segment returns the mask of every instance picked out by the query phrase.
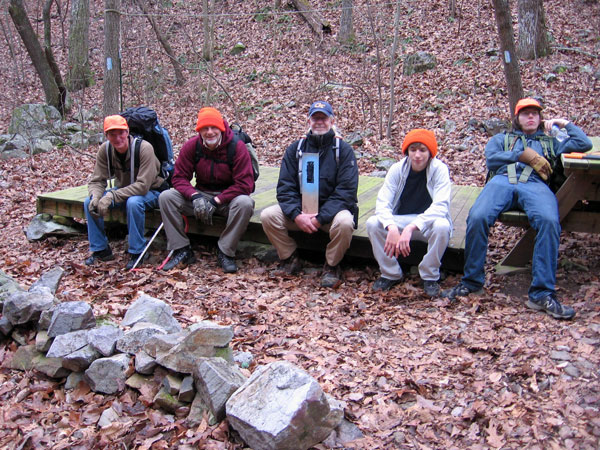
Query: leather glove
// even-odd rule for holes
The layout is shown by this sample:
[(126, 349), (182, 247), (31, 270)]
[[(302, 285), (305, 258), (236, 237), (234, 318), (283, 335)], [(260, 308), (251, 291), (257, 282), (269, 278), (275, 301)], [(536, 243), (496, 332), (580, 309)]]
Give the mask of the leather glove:
[(101, 198), (94, 197), (92, 196), (88, 206), (88, 210), (93, 216), (97, 216), (98, 215), (98, 211), (97, 210), (100, 199)]
[(209, 225), (213, 225), (212, 217), (216, 209), (216, 207), (207, 199), (203, 196), (199, 194), (192, 202), (194, 210), (194, 214), (197, 220), (204, 224)]
[(113, 205), (114, 197), (110, 192), (105, 195), (99, 200), (97, 208), (98, 214), (99, 215), (103, 217), (107, 215), (109, 208)]
[(552, 173), (552, 169), (550, 164), (543, 156), (539, 155), (536, 151), (529, 147), (526, 147), (524, 151), (519, 158), (519, 161), (524, 163), (532, 167), (540, 176), (546, 182)]

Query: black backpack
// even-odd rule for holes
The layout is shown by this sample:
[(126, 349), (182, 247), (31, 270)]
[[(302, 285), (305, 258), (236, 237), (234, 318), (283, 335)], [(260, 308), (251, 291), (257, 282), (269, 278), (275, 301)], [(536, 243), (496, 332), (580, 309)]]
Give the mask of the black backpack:
[[(155, 111), (145, 106), (131, 107), (120, 113), (127, 121), (130, 135), (134, 138), (134, 143), (132, 147), (131, 162), (132, 162), (131, 173), (131, 181), (132, 185), (134, 181), (134, 171), (135, 167), (139, 167), (139, 152), (142, 139), (147, 141), (153, 146), (154, 152), (161, 165), (160, 176), (166, 181), (161, 190), (171, 187), (171, 180), (174, 170), (173, 146), (168, 132), (165, 128), (161, 126)], [(109, 170), (109, 178), (112, 178), (110, 173), (112, 166), (112, 152), (109, 152), (111, 145), (107, 144), (107, 155)]]
[[(215, 162), (228, 164), (231, 170), (233, 169), (235, 153), (238, 141), (240, 140), (245, 143), (247, 149), (250, 156), (254, 177), (254, 181), (256, 181), (260, 174), (259, 169), (259, 165), (255, 149), (252, 143), (252, 140), (248, 134), (242, 130), (242, 127), (238, 124), (233, 124), (229, 127), (232, 129), (234, 136), (227, 146), (227, 159), (226, 161), (214, 159)], [(194, 162), (194, 168), (201, 158), (208, 159), (202, 150), (200, 143), (200, 139), (198, 139), (196, 143)]]

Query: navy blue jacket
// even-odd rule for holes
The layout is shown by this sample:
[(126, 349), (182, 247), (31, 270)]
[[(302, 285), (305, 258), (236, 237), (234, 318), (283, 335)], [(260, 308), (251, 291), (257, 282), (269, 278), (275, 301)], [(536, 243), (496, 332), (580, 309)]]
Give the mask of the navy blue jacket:
[[(336, 163), (335, 132), (331, 130), (323, 136), (308, 133), (302, 145), (302, 152), (307, 153), (319, 153), (319, 212), (316, 218), (321, 225), (331, 223), (335, 215), (342, 210), (349, 210), (356, 218), (358, 211), (358, 201), (357, 197), (358, 181), (358, 168), (352, 147), (341, 139), (340, 142), (339, 162)], [(299, 141), (295, 141), (286, 150), (282, 160), (277, 188), (277, 199), (283, 212), (289, 219), (294, 220), (302, 211), (302, 197), (300, 191), (300, 181), (298, 177), (298, 166), (297, 149)]]

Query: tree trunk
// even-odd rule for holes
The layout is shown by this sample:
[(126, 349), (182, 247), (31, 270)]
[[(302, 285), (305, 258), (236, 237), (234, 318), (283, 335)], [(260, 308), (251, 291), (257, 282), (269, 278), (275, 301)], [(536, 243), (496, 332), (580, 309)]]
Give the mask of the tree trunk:
[(517, 48), (518, 54), (521, 59), (530, 60), (550, 54), (550, 46), (548, 38), (543, 4), (543, 0), (518, 0), (518, 16), (519, 32)]
[(379, 139), (383, 138), (383, 96), (382, 98), (381, 63), (379, 41), (376, 33), (373, 15), (371, 5), (370, 3), (367, 3), (367, 10), (369, 23), (373, 36), (376, 47), (377, 71), (378, 102), (379, 108), (378, 121), (379, 135)]
[(352, 0), (342, 0), (342, 9), (340, 21), (340, 29), (337, 37), (339, 42), (342, 44), (350, 44), (354, 41), (353, 20), (353, 4)]
[(203, 0), (202, 6), (202, 10), (203, 26), (204, 36), (203, 51), (202, 51), (204, 60), (209, 61), (213, 60), (213, 47), (214, 49), (213, 40), (214, 25), (211, 13), (210, 4), (210, 0)]
[(306, 0), (291, 0), (291, 2), (294, 6), (299, 12), (315, 33), (321, 38), (323, 37), (323, 33), (331, 33), (331, 27), (329, 23), (321, 17), (319, 13), (314, 10), (311, 6)]
[(47, 103), (52, 106), (56, 107), (64, 115), (64, 107), (60, 90), (58, 86), (52, 69), (37, 38), (36, 34), (30, 22), (23, 4), (22, 0), (10, 0), (9, 7), (9, 13), (14, 24), (22, 40), (31, 59), (35, 69), (41, 81)]
[(511, 118), (517, 102), (523, 97), (523, 92), (518, 59), (515, 50), (514, 36), (509, 5), (507, 0), (492, 0), (494, 7), (501, 49), (503, 60), (511, 113)]
[(390, 101), (386, 135), (387, 139), (391, 138), (391, 131), (395, 107), (395, 94), (394, 90), (396, 54), (399, 37), (399, 25), (401, 13), (401, 1), (397, 1), (394, 24), (394, 37), (391, 51), (390, 64)]
[(69, 33), (69, 45), (68, 62), (67, 85), (71, 91), (78, 91), (90, 86), (93, 78), (89, 62), (89, 4), (89, 0), (73, 0), (72, 3)]
[(105, 0), (105, 25), (104, 29), (105, 35), (105, 54), (104, 77), (104, 97), (103, 110), (104, 116), (116, 114), (122, 109), (120, 91), (120, 54), (119, 50), (120, 44), (120, 7), (121, 5), (120, 0)]
[(148, 9), (145, 4), (145, 0), (135, 0), (136, 3), (148, 20), (157, 37), (157, 38), (164, 50), (167, 54), (174, 69), (176, 78), (176, 86), (182, 86), (185, 82), (185, 78), (182, 71), (181, 66), (166, 37), (160, 30), (154, 18), (148, 13)]

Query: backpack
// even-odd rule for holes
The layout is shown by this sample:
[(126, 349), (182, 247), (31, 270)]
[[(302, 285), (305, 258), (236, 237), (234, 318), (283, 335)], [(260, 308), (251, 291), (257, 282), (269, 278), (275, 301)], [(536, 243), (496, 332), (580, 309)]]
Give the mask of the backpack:
[[(234, 160), (237, 144), (239, 140), (245, 143), (247, 149), (250, 156), (255, 183), (260, 174), (259, 169), (259, 164), (256, 152), (252, 142), (252, 140), (248, 134), (242, 130), (242, 127), (238, 124), (232, 124), (230, 127), (233, 132), (233, 139), (227, 144), (227, 159), (226, 161), (214, 159), (215, 162), (228, 164), (231, 170), (233, 170)], [(199, 160), (206, 157), (200, 145), (200, 139), (198, 139), (196, 143), (196, 147), (194, 161), (194, 168)]]
[[(560, 158), (557, 158), (554, 149), (554, 138), (544, 135), (535, 137), (542, 147), (544, 156), (550, 163), (552, 170), (552, 174), (547, 182), (552, 191), (555, 193), (565, 180), (564, 172)], [(512, 151), (518, 139), (525, 140), (525, 137), (511, 132), (506, 132), (504, 138), (504, 151)], [(526, 182), (531, 171), (525, 168), (519, 180)], [(495, 171), (488, 171), (486, 179), (486, 183), (495, 175)], [(512, 170), (510, 166), (516, 167), (513, 162), (508, 168), (508, 174), (510, 179)], [(516, 174), (514, 174), (513, 179), (516, 183)], [(523, 142), (524, 148), (527, 144)]]
[[(165, 180), (165, 184), (159, 190), (165, 190), (172, 186), (171, 181), (174, 170), (174, 161), (172, 141), (167, 130), (160, 125), (156, 112), (148, 107), (141, 106), (139, 107), (131, 107), (120, 113), (127, 121), (130, 135), (134, 138), (134, 143), (132, 147), (131, 160), (131, 181), (132, 185), (134, 181), (134, 171), (135, 167), (139, 167), (139, 152), (142, 140), (145, 140), (153, 146), (154, 152), (161, 165), (159, 176)], [(109, 150), (111, 146), (107, 145), (107, 153), (109, 172), (109, 179), (112, 165), (112, 154)]]

